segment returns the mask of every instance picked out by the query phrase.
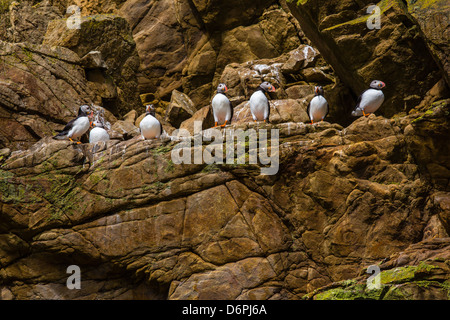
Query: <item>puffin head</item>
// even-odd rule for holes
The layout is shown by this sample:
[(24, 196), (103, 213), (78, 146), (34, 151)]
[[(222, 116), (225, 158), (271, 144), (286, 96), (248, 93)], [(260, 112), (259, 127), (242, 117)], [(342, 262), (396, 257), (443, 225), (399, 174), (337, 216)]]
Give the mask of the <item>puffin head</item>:
[(373, 80), (370, 85), (371, 88), (376, 89), (381, 89), (385, 87), (385, 83), (379, 80)]
[(155, 109), (153, 104), (149, 104), (151, 105), (146, 105), (146, 113), (151, 115), (154, 116), (155, 116)]
[(94, 127), (104, 128), (103, 123), (98, 119), (96, 119), (92, 124), (93, 128)]
[(86, 116), (88, 115), (92, 116), (93, 112), (91, 110), (90, 106), (86, 105), (84, 105), (80, 106), (80, 107), (78, 115), (82, 115)]
[(315, 86), (315, 95), (323, 95), (324, 93), (323, 87), (321, 86)]
[(220, 93), (226, 93), (228, 90), (227, 86), (223, 83), (220, 83), (217, 88), (217, 92)]
[(274, 92), (276, 91), (275, 87), (268, 82), (266, 81), (267, 82), (263, 82), (260, 86), (260, 88), (267, 92)]

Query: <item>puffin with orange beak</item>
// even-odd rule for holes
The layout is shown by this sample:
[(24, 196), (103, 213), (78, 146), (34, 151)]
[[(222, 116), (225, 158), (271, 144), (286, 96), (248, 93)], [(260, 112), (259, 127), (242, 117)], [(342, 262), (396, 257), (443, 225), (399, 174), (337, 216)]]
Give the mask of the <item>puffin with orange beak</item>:
[(213, 114), (215, 122), (215, 127), (217, 127), (219, 123), (221, 123), (220, 127), (224, 127), (230, 123), (233, 116), (233, 108), (230, 101), (226, 95), (226, 93), (228, 90), (227, 86), (222, 83), (218, 85), (216, 94), (212, 100), (212, 106)]
[(79, 109), (77, 117), (67, 123), (63, 130), (53, 137), (53, 139), (60, 140), (69, 140), (74, 143), (73, 139), (77, 139), (77, 144), (82, 143), (78, 139), (89, 130), (91, 123), (89, 118), (92, 117), (93, 113), (91, 109), (88, 105), (82, 105)]
[(268, 122), (270, 114), (270, 106), (269, 101), (266, 95), (266, 92), (274, 92), (276, 91), (275, 87), (268, 82), (263, 82), (258, 88), (252, 95), (249, 100), (251, 113), (254, 121), (261, 121)]
[(353, 116), (359, 116), (363, 115), (367, 117), (368, 116), (378, 110), (382, 104), (384, 100), (384, 95), (382, 90), (385, 86), (385, 83), (379, 80), (373, 80), (370, 85), (370, 88), (364, 91), (359, 97), (355, 109), (352, 113)]
[(307, 108), (307, 112), (310, 118), (312, 124), (315, 122), (323, 121), (326, 116), (327, 116), (328, 112), (329, 109), (327, 100), (323, 97), (324, 91), (322, 87), (320, 86), (316, 86), (315, 89), (315, 96), (310, 102)]

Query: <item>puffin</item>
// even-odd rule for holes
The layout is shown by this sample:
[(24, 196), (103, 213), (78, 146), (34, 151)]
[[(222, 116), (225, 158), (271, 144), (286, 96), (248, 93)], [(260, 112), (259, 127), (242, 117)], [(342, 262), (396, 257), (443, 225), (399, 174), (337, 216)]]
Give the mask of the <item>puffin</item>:
[(384, 100), (384, 95), (382, 90), (385, 86), (385, 83), (379, 80), (373, 80), (370, 85), (370, 88), (364, 91), (359, 97), (355, 109), (352, 113), (353, 116), (360, 116), (362, 115), (367, 116), (377, 111), (382, 104)]
[[(91, 108), (87, 105), (82, 105), (79, 109), (78, 114), (76, 118), (68, 122), (64, 129), (52, 138), (58, 140), (63, 140), (67, 139), (73, 142), (72, 138), (73, 139), (77, 139), (81, 137), (85, 133), (88, 131), (91, 125), (89, 118), (90, 115), (92, 115)], [(81, 144), (81, 142), (77, 140), (77, 144)]]
[(141, 135), (144, 140), (147, 139), (156, 139), (160, 138), (160, 137), (163, 132), (163, 128), (161, 123), (156, 119), (155, 114), (155, 110), (153, 105), (147, 105), (146, 108), (146, 115), (141, 121), (139, 125), (140, 127)]
[(223, 83), (218, 85), (216, 94), (212, 100), (212, 107), (215, 123), (214, 127), (218, 127), (218, 123), (223, 123), (220, 127), (226, 127), (227, 123), (231, 123), (231, 120), (233, 116), (233, 109), (230, 101), (225, 94), (228, 90), (227, 86)]
[(103, 122), (99, 119), (98, 115), (97, 115), (94, 122), (92, 123), (93, 127), (90, 132), (89, 137), (89, 143), (94, 144), (100, 141), (109, 141), (110, 137), (107, 131), (105, 130)]
[(316, 86), (315, 89), (315, 96), (310, 102), (307, 108), (307, 112), (310, 118), (312, 124), (315, 122), (323, 121), (326, 116), (327, 116), (329, 109), (327, 100), (323, 97), (324, 91), (322, 87), (320, 86)]
[(275, 87), (268, 82), (263, 82), (252, 95), (249, 100), (251, 113), (254, 121), (261, 121), (268, 122), (270, 114), (270, 108), (269, 101), (266, 95), (266, 92), (274, 92), (276, 91)]

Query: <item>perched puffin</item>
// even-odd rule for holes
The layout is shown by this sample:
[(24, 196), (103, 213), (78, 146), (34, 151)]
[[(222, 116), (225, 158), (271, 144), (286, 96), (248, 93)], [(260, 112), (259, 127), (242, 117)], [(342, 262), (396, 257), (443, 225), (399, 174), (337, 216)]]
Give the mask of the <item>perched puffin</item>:
[(265, 93), (268, 92), (274, 92), (276, 91), (275, 87), (268, 82), (263, 82), (258, 88), (256, 92), (254, 92), (250, 98), (249, 102), (250, 104), (250, 108), (254, 121), (261, 121), (268, 122), (270, 114), (270, 108), (269, 101)]
[(310, 118), (312, 124), (315, 122), (323, 121), (326, 116), (327, 116), (329, 108), (328, 109), (328, 104), (327, 100), (323, 97), (324, 89), (320, 86), (316, 86), (315, 89), (315, 96), (310, 102), (307, 108), (307, 112)]
[(94, 122), (93, 123), (94, 128), (90, 130), (89, 139), (89, 143), (94, 144), (100, 141), (109, 141), (110, 137), (108, 133), (105, 129), (104, 126), (105, 128), (104, 122), (99, 119), (98, 115), (97, 115)]
[(227, 86), (222, 83), (217, 86), (217, 92), (212, 101), (212, 107), (215, 123), (216, 128), (220, 122), (224, 124), (220, 127), (226, 127), (227, 123), (231, 123), (231, 120), (233, 116), (233, 109), (229, 99), (225, 94), (228, 90)]
[(156, 119), (155, 114), (155, 110), (153, 105), (147, 105), (146, 108), (146, 115), (141, 121), (139, 125), (140, 127), (141, 134), (144, 140), (145, 139), (155, 139), (160, 138), (160, 137), (163, 132), (163, 128), (161, 123)]
[(364, 91), (359, 97), (355, 109), (352, 113), (353, 116), (360, 116), (362, 115), (367, 116), (376, 111), (380, 107), (384, 100), (384, 95), (382, 90), (385, 86), (384, 82), (377, 80), (373, 80), (370, 85), (370, 88)]
[[(52, 138), (54, 139), (61, 140), (67, 139), (73, 142), (72, 138), (73, 139), (77, 139), (81, 137), (85, 133), (89, 130), (90, 124), (89, 115), (92, 115), (91, 108), (87, 105), (82, 105), (79, 109), (77, 117), (69, 122), (67, 124), (62, 131)], [(80, 141), (77, 141), (77, 145), (81, 143)]]

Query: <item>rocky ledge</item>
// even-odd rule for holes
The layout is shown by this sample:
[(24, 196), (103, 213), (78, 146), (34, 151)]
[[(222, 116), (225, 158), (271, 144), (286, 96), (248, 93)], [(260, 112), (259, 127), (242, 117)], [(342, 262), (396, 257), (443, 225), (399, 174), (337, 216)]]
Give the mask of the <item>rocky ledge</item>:
[[(171, 155), (178, 141), (143, 141), (138, 137), (125, 141), (111, 141), (103, 146), (75, 145), (69, 142), (44, 139), (28, 150), (14, 152), (1, 164), (1, 261), (2, 297), (21, 299), (39, 298), (54, 299), (166, 298), (171, 299), (286, 299), (344, 297), (356, 286), (364, 291), (365, 269), (371, 265), (380, 265), (385, 288), (366, 296), (382, 298), (401, 297), (396, 288), (413, 286), (408, 296), (423, 297), (417, 290), (425, 288), (416, 281), (430, 281), (429, 298), (446, 296), (448, 291), (449, 213), (450, 195), (446, 190), (450, 176), (441, 174), (450, 159), (442, 153), (450, 117), (448, 102), (440, 102), (425, 113), (391, 119), (373, 115), (360, 118), (346, 128), (325, 122), (314, 125), (295, 122), (269, 125), (239, 124), (222, 130), (255, 128), (279, 130), (279, 172), (275, 175), (261, 175), (260, 165), (218, 164), (174, 164)], [(82, 271), (83, 290), (67, 290), (67, 265), (79, 265)], [(388, 277), (399, 268), (413, 273), (397, 282)], [(430, 125), (436, 125), (432, 135), (423, 135)]]
[[(34, 1), (0, 1), (0, 299), (449, 299), (450, 237), (450, 123), (447, 21), (441, 13), (448, 9), (447, 1), (379, 1), (381, 28), (368, 29), (371, 1), (179, 0), (73, 1), (80, 9), (79, 29), (66, 27), (76, 11), (67, 12), (67, 2), (58, 0)], [(81, 145), (50, 138), (74, 116), (82, 103), (102, 113), (111, 125), (109, 142), (91, 145), (84, 135)], [(235, 132), (254, 132), (261, 142), (267, 132), (266, 152), (274, 158), (253, 162), (249, 139), (236, 142), (231, 151), (243, 150), (242, 155), (227, 159), (223, 142), (215, 144), (214, 162), (202, 161), (212, 146), (210, 136), (223, 137)], [(374, 78), (386, 82), (385, 102), (375, 115), (357, 118), (351, 116), (357, 97)], [(248, 100), (261, 81), (270, 81), (277, 89), (271, 96), (270, 124), (252, 123)], [(231, 124), (214, 133), (210, 101), (219, 82), (227, 84), (234, 114)], [(166, 132), (162, 140), (141, 140), (139, 130), (146, 104), (152, 103)], [(311, 125), (306, 111), (316, 86), (323, 86), (331, 110), (325, 121)], [(69, 266), (79, 266), (82, 289), (72, 290), (67, 286)], [(176, 161), (180, 145), (186, 146), (187, 160), (202, 156), (200, 161)], [(273, 164), (274, 174), (263, 174)]]

